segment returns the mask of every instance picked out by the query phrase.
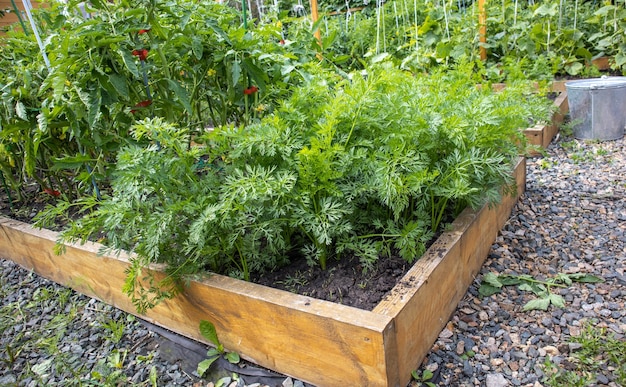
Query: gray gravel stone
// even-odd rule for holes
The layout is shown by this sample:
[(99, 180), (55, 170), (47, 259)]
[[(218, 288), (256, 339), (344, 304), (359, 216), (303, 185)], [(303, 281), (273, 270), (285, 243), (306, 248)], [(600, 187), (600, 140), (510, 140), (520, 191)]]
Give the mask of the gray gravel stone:
[(504, 376), (504, 375), (500, 373), (496, 373), (494, 374), (490, 374), (486, 376), (486, 387), (506, 387), (510, 385), (510, 384)]

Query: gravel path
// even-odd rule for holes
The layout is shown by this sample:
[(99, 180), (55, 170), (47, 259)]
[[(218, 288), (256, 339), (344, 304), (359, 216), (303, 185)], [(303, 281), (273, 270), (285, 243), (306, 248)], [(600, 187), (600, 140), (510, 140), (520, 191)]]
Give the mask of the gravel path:
[[(626, 333), (626, 170), (625, 141), (587, 142), (564, 138), (551, 146), (546, 157), (528, 160), (527, 190), (492, 249), (486, 263), (425, 360), (423, 368), (434, 372), (430, 381), (438, 385), (463, 386), (541, 386), (546, 358), (557, 364), (565, 362), (572, 347), (568, 339), (579, 334), (588, 323), (603, 327), (622, 339)], [(7, 261), (0, 260), (0, 289), (2, 300), (0, 307), (0, 386), (110, 385), (207, 386), (225, 377), (232, 377), (232, 371), (224, 369), (203, 381), (194, 376), (195, 365), (205, 355), (206, 347), (167, 334), (107, 305), (77, 294), (28, 272)], [(527, 274), (539, 279), (550, 279), (560, 273), (587, 273), (601, 277), (606, 281), (598, 284), (576, 284), (555, 290), (567, 301), (564, 309), (551, 307), (546, 311), (523, 311), (522, 306), (535, 296), (510, 285), (501, 293), (484, 298), (478, 295), (480, 282), (486, 273), (505, 274)], [(223, 384), (235, 386), (252, 385), (303, 386), (301, 382), (246, 365), (243, 369), (232, 368), (243, 376)], [(618, 386), (607, 372), (598, 376), (598, 385)]]
[[(527, 190), (515, 208), (511, 217), (494, 244), (485, 265), (440, 336), (425, 362), (425, 367), (435, 372), (432, 381), (438, 384), (456, 386), (537, 386), (543, 379), (543, 364), (548, 357), (556, 364), (568, 359), (570, 337), (579, 335), (587, 323), (606, 328), (622, 339), (626, 333), (626, 177), (626, 142), (622, 140), (609, 142), (587, 142), (565, 138), (551, 145), (546, 158), (528, 159)], [(602, 277), (606, 282), (598, 284), (575, 284), (557, 291), (566, 301), (565, 309), (551, 307), (546, 311), (522, 311), (523, 305), (533, 297), (532, 293), (519, 291), (516, 287), (507, 287), (504, 292), (485, 298), (479, 297), (478, 289), (482, 278), (486, 273), (505, 274), (528, 274), (540, 279), (552, 278), (559, 273), (586, 273)], [(607, 376), (599, 375), (598, 384), (615, 386), (608, 371)], [(470, 358), (463, 356), (469, 350), (476, 354)]]

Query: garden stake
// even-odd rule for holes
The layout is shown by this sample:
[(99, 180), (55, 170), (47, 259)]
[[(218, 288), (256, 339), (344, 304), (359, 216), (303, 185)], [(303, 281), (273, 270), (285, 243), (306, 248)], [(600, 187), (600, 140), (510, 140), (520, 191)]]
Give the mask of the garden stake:
[(349, 22), (352, 15), (352, 14), (348, 0), (345, 1), (347, 11), (346, 14), (346, 22), (345, 20), (346, 26), (346, 33), (348, 33), (350, 32), (349, 27)]
[(147, 73), (146, 66), (144, 60), (140, 60), (141, 65), (143, 74), (143, 80), (146, 91), (147, 96), (148, 100), (152, 100), (151, 92), (150, 90)]
[(417, 0), (414, 0), (414, 17), (415, 33), (416, 47), (416, 51), (419, 51), (418, 29), (417, 16)]
[(43, 57), (44, 61), (49, 72), (51, 71), (51, 65), (46, 53), (44, 46), (42, 42), (36, 25), (31, 12), (32, 6), (29, 0), (22, 0), (26, 13), (28, 17), (39, 47)]
[(383, 0), (380, 0), (381, 10), (382, 35), (383, 41), (383, 52), (387, 52), (386, 45), (386, 34), (385, 15), (385, 10)]
[(396, 32), (399, 32), (399, 20), (398, 13), (397, 9), (396, 2), (393, 2), (394, 14), (395, 21), (396, 27)]
[(380, 7), (381, 1), (377, 0), (376, 7), (376, 16), (377, 20), (376, 35), (376, 54), (380, 54), (380, 31), (381, 27), (380, 14)]
[(263, 11), (264, 6), (265, 7), (262, 0), (256, 0), (256, 3), (260, 21), (263, 20), (263, 19), (265, 15)]
[(29, 34), (27, 30), (20, 11), (17, 7), (14, 0), (11, 0), (11, 3), (13, 7), (13, 9), (16, 14), (20, 24), (23, 30), (25, 35), (28, 36)]
[(241, 2), (242, 6), (242, 14), (244, 30), (247, 31), (248, 28), (247, 23), (247, 9), (246, 0), (242, 0)]
[(486, 43), (487, 23), (486, 13), (485, 6), (485, 0), (479, 0), (478, 3), (479, 13), (478, 17), (479, 21), (479, 40), (481, 44), (479, 48), (480, 55), (480, 59), (484, 62), (487, 58), (486, 48), (484, 44)]
[(408, 24), (407, 20), (409, 13), (408, 7), (406, 1), (407, 0), (403, 0), (403, 1), (400, 5), (400, 13), (402, 18), (403, 30), (402, 37), (403, 35), (403, 43), (407, 43), (406, 42), (407, 37), (406, 30)]
[[(146, 90), (147, 97), (151, 102), (152, 98), (148, 80), (147, 72), (145, 62), (144, 60), (140, 60), (141, 66), (142, 66), (143, 78), (144, 85)], [(161, 151), (161, 146), (160, 141), (156, 140), (157, 149)], [(153, 118), (152, 108), (151, 110), (151, 118)]]
[(448, 40), (450, 40), (450, 36), (449, 27), (448, 17), (446, 5), (446, 0), (443, 0), (443, 7), (445, 24), (447, 37), (448, 37)]

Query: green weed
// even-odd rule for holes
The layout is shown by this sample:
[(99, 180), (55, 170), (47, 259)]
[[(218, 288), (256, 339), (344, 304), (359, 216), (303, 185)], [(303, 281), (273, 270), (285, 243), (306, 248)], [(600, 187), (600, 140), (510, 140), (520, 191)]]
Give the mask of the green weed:
[(240, 361), (239, 353), (226, 351), (223, 345), (219, 340), (215, 326), (211, 322), (201, 319), (199, 328), (201, 335), (215, 345), (215, 347), (208, 350), (206, 359), (200, 362), (197, 367), (197, 373), (202, 377), (209, 369), (212, 364), (222, 356), (231, 363), (236, 364)]
[(541, 280), (535, 278), (529, 275), (513, 275), (507, 274), (497, 275), (493, 273), (487, 273), (483, 277), (479, 292), (484, 297), (488, 297), (501, 291), (504, 286), (517, 286), (520, 291), (527, 291), (533, 293), (537, 298), (531, 300), (524, 305), (523, 311), (536, 310), (547, 310), (550, 305), (562, 308), (565, 306), (565, 299), (560, 295), (552, 292), (552, 288), (565, 288), (569, 286), (574, 282), (585, 283), (591, 283), (604, 282), (601, 278), (591, 275), (583, 273), (568, 274), (560, 273), (554, 277)]
[(598, 375), (602, 374), (610, 380), (621, 386), (626, 385), (626, 341), (622, 338), (617, 338), (614, 333), (609, 333), (605, 327), (599, 327), (588, 321), (579, 336), (572, 337), (570, 342), (580, 344), (580, 348), (573, 351), (569, 359), (570, 369), (564, 369), (547, 359), (544, 366), (546, 376), (544, 382), (549, 386), (586, 386), (594, 383)]

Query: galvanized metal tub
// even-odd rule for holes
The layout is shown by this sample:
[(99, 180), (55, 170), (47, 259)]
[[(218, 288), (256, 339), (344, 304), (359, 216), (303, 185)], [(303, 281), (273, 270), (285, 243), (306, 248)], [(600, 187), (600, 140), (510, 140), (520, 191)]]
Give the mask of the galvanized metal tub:
[(573, 130), (574, 137), (581, 139), (615, 140), (623, 137), (626, 124), (626, 77), (604, 77), (600, 78), (570, 81), (565, 83), (571, 118), (574, 123)]

